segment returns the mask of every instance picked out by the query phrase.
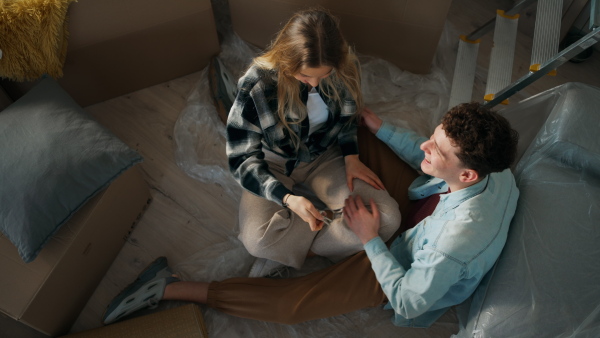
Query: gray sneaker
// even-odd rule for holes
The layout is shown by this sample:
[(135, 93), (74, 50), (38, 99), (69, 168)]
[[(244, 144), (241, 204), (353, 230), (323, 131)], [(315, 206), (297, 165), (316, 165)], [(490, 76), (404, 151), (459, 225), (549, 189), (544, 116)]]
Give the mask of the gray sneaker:
[(252, 278), (267, 277), (282, 275), (281, 270), (287, 269), (287, 266), (281, 263), (271, 260), (263, 258), (257, 258), (251, 267), (250, 272), (248, 276)]
[(167, 257), (159, 257), (144, 270), (139, 275), (135, 281), (124, 289), (119, 295), (114, 298), (105, 311), (103, 318), (103, 323), (108, 324), (112, 323), (134, 312), (147, 307), (154, 308), (158, 305), (158, 302), (162, 299), (166, 285), (180, 280), (172, 276), (172, 272), (168, 266)]

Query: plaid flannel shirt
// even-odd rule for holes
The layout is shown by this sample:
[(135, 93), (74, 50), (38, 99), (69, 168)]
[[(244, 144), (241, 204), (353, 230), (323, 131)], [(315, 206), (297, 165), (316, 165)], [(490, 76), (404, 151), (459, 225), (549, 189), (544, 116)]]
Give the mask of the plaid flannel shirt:
[[(308, 117), (299, 123), (299, 115), (286, 117), (293, 131), (300, 136), (301, 142), (298, 151), (294, 147), (288, 132), (280, 122), (277, 112), (277, 74), (273, 71), (265, 70), (252, 66), (238, 82), (238, 93), (228, 116), (226, 129), (227, 133), (227, 153), (230, 170), (242, 187), (251, 192), (281, 205), (283, 197), (291, 191), (275, 178), (264, 159), (263, 147), (287, 159), (285, 174), (289, 176), (300, 162), (311, 162), (335, 143), (339, 144), (343, 155), (358, 154), (356, 131), (356, 123), (351, 120), (356, 110), (356, 104), (347, 90), (342, 91), (342, 105), (330, 100), (325, 92), (328, 88), (317, 88), (328, 108), (329, 116), (324, 126), (309, 136), (309, 122)], [(302, 103), (306, 104), (308, 97), (308, 86), (300, 82)]]

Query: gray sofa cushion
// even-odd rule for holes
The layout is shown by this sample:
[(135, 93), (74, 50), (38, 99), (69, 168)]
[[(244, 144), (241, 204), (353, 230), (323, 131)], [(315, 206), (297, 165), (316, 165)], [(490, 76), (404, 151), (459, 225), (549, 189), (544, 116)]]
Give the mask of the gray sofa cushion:
[(0, 113), (0, 230), (17, 248), (20, 255), (25, 262), (33, 261), (48, 240), (81, 206), (123, 172), (143, 158), (99, 124), (71, 99), (69, 95), (51, 78), (46, 78), (20, 99)]

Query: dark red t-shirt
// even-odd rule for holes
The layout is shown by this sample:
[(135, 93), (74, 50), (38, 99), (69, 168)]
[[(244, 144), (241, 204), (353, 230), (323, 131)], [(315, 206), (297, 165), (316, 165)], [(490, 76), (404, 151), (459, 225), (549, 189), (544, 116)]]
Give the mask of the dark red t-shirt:
[[(408, 229), (412, 228), (428, 216), (432, 214), (440, 200), (440, 195), (445, 193), (437, 193), (416, 201), (408, 215), (406, 223)], [(450, 192), (449, 189), (446, 193)]]

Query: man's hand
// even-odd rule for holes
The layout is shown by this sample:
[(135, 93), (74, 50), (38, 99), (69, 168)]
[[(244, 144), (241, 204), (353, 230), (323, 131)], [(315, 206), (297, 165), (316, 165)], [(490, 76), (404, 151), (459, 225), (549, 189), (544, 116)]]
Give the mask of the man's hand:
[(344, 157), (345, 162), (346, 176), (347, 180), (347, 184), (350, 190), (353, 191), (353, 179), (356, 178), (360, 179), (372, 186), (376, 189), (381, 190), (385, 190), (382, 182), (376, 174), (370, 169), (360, 161), (358, 155), (348, 155)]
[(347, 225), (359, 238), (363, 244), (365, 244), (374, 238), (378, 236), (378, 232), (380, 227), (380, 215), (377, 207), (373, 200), (370, 200), (371, 212), (365, 206), (360, 196), (352, 197), (354, 196), (349, 196), (345, 201), (345, 205), (343, 214)]
[(366, 107), (361, 111), (360, 115), (361, 114), (362, 121), (367, 128), (368, 128), (371, 133), (376, 134), (380, 128), (383, 122), (375, 113)]
[(285, 197), (284, 199), (287, 203), (289, 208), (299, 216), (306, 222), (308, 223), (312, 231), (318, 231), (322, 229), (324, 225), (323, 217), (310, 201), (304, 197), (300, 196), (293, 195), (289, 195), (286, 201)]

